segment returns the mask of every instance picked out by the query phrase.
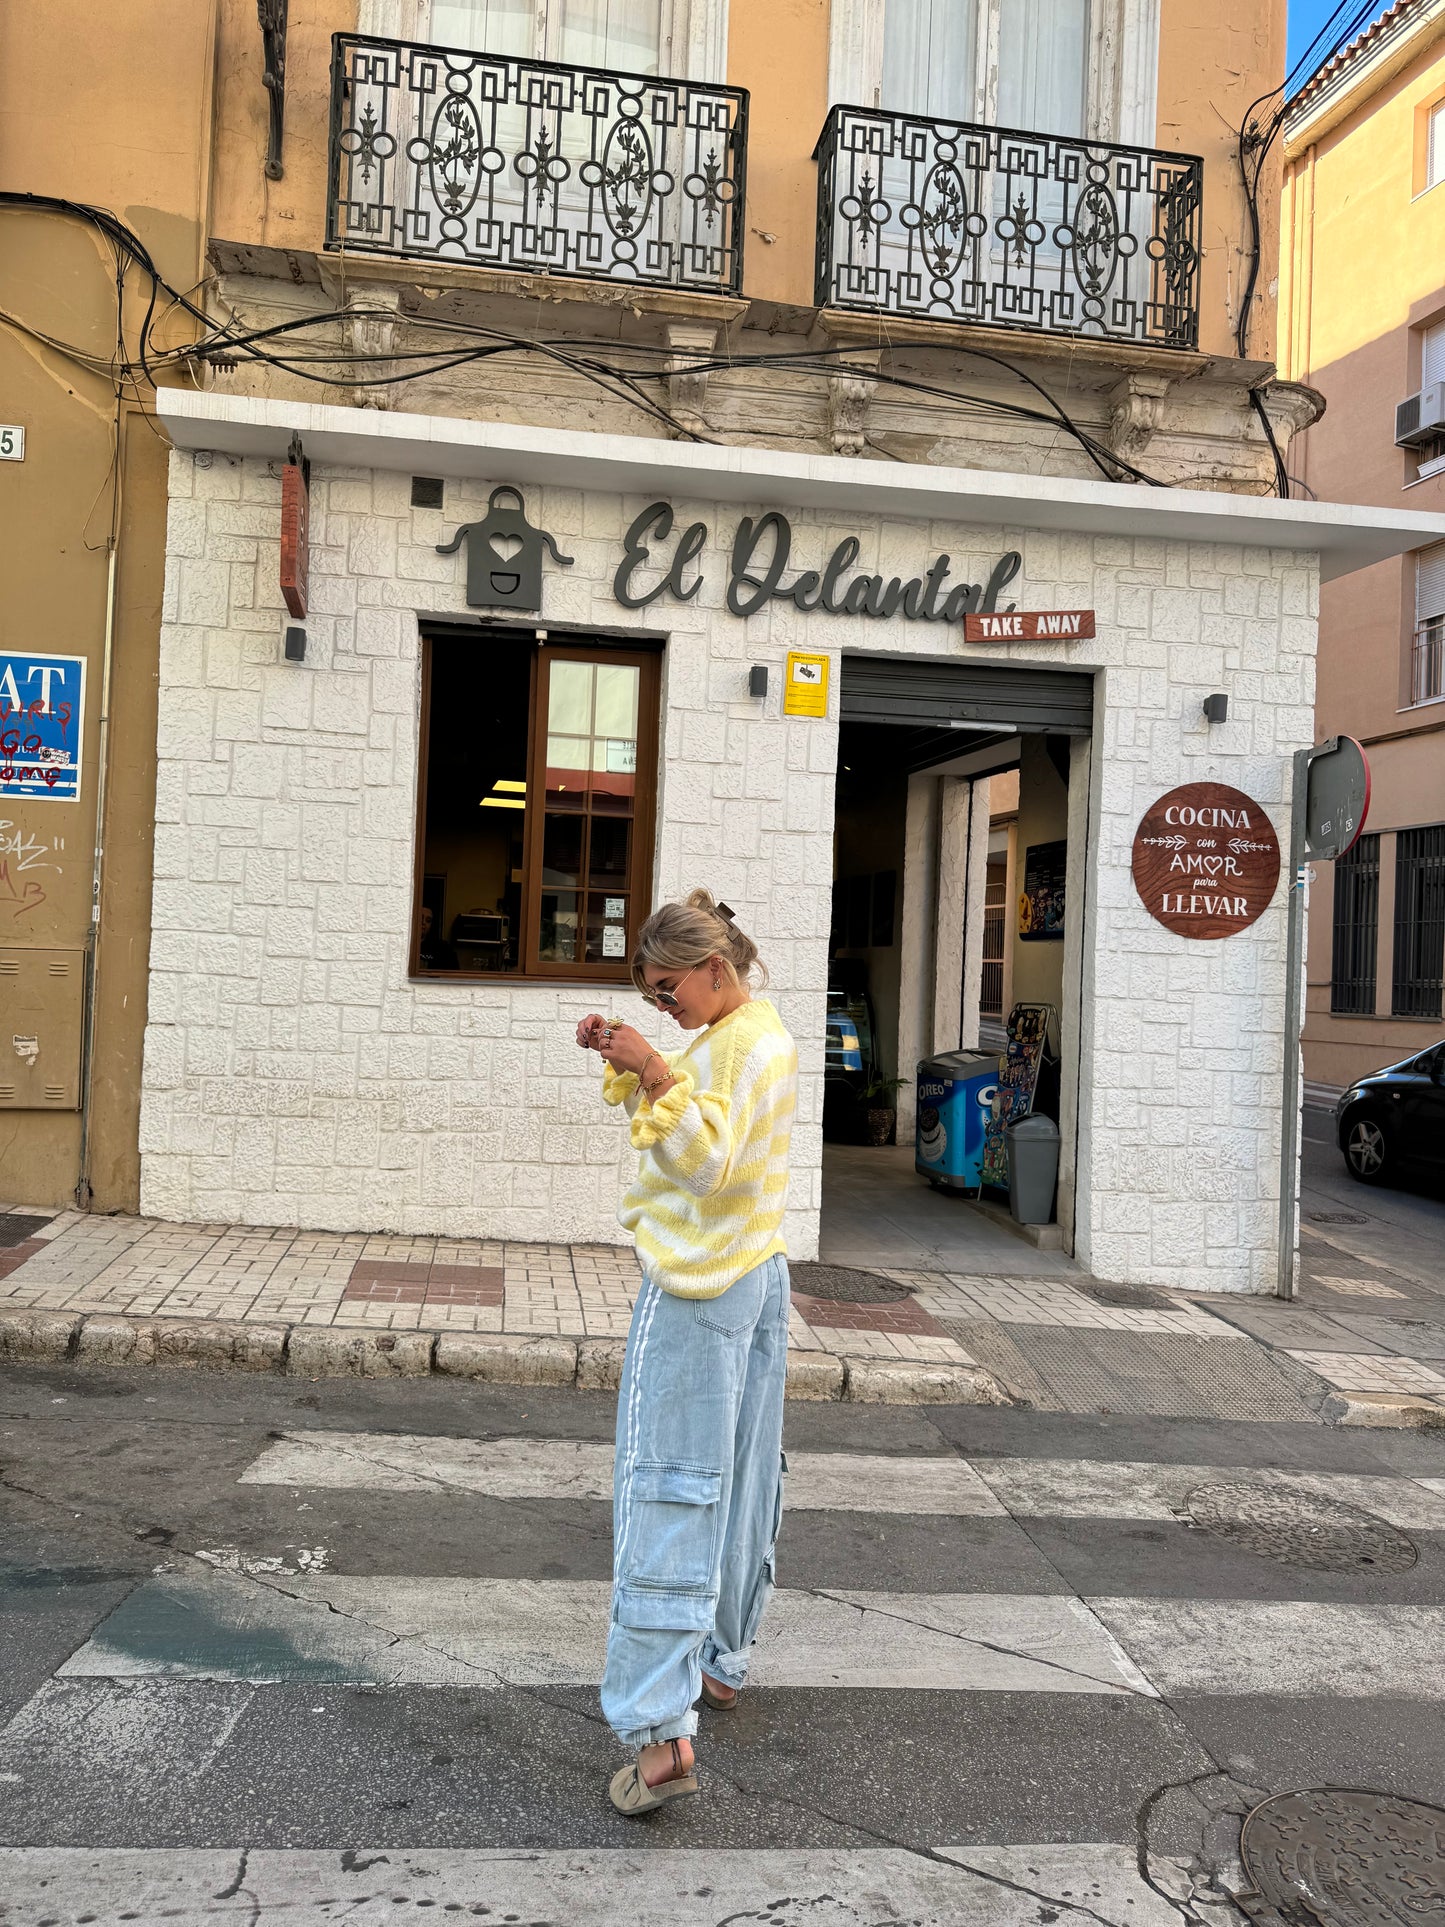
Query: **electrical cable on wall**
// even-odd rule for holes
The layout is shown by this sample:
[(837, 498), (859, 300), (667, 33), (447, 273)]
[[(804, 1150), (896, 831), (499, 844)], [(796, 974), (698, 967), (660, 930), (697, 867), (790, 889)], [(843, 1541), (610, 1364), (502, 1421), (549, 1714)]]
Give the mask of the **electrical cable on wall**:
[[(1262, 238), (1259, 199), (1265, 164), (1291, 109), (1302, 92), (1358, 34), (1378, 9), (1378, 0), (1342, 0), (1286, 74), (1282, 84), (1255, 99), (1246, 110), (1238, 134), (1238, 151), (1249, 225), (1249, 265), (1235, 330), (1236, 351), (1240, 359), (1247, 359), (1250, 322), (1261, 270)], [(1250, 389), (1250, 401), (1261, 422), (1274, 457), (1277, 494), (1288, 499), (1292, 483), (1259, 389)], [(1255, 118), (1277, 95), (1279, 99), (1266, 116)]]
[[(156, 387), (156, 374), (208, 366), (223, 372), (253, 361), (331, 389), (401, 385), (511, 353), (542, 357), (644, 412), (684, 440), (710, 440), (679, 420), (642, 385), (662, 380), (670, 372), (671, 350), (661, 345), (523, 336), (497, 328), (420, 316), (403, 318), (410, 329), (438, 331), (455, 338), (447, 347), (407, 349), (386, 353), (314, 346), (299, 338), (294, 351), (280, 348), (281, 341), (313, 330), (370, 319), (398, 321), (395, 310), (331, 310), (251, 329), (232, 318), (220, 322), (163, 278), (141, 239), (109, 210), (56, 197), (2, 191), (0, 205), (65, 213), (90, 224), (110, 247), (116, 263), (117, 349), (109, 361), (35, 330), (17, 317), (0, 312), (0, 319), (97, 372), (109, 372), (118, 385), (129, 384), (137, 401), (141, 382)], [(903, 397), (916, 396), (969, 413), (1043, 424), (1070, 435), (1104, 479), (1157, 487), (1172, 486), (1121, 456), (1077, 421), (1043, 383), (1004, 355), (973, 346), (913, 343), (910, 352), (969, 356), (1005, 371), (1036, 396), (1040, 405), (963, 391), (885, 369), (859, 371), (872, 385)], [(857, 349), (833, 347), (688, 360), (689, 374), (774, 369), (820, 380), (835, 376)], [(132, 357), (124, 343), (125, 284), (132, 269), (143, 275), (149, 287)], [(155, 339), (158, 328), (176, 310), (190, 316), (202, 331), (197, 339), (167, 349)], [(1275, 455), (1277, 474), (1283, 475), (1283, 459), (1259, 399), (1253, 396)]]

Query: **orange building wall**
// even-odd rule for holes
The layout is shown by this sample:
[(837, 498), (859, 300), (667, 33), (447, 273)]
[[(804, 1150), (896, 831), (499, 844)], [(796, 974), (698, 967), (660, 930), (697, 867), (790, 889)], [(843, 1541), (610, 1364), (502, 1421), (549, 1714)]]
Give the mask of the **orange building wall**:
[[(1164, 0), (1161, 8), (1157, 132), (1159, 147), (1200, 155), (1204, 162), (1203, 207), (1204, 256), (1201, 279), (1201, 349), (1231, 356), (1248, 266), (1248, 222), (1239, 161), (1238, 132), (1252, 103), (1278, 86), (1284, 74), (1287, 0), (1228, 0), (1228, 4), (1201, 7), (1196, 0)], [(1277, 146), (1261, 180), (1260, 207), (1263, 257), (1251, 314), (1248, 354), (1269, 361), (1275, 353), (1281, 163)]]

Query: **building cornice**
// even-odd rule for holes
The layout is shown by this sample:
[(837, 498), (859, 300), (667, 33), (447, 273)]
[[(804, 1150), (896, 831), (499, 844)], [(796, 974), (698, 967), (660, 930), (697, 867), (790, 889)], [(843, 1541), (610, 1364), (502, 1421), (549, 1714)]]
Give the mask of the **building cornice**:
[(453, 479), (471, 478), (753, 505), (811, 507), (852, 515), (944, 522), (973, 527), (1038, 529), (1268, 548), (1317, 555), (1326, 581), (1445, 538), (1445, 516), (1344, 503), (1288, 502), (1274, 498), (790, 452), (745, 445), (684, 442), (196, 391), (165, 387), (157, 395), (157, 415), (176, 447), (283, 459), (293, 434), (300, 434), (308, 459), (328, 466), (381, 469)]
[(1339, 58), (1334, 69), (1310, 82), (1286, 116), (1283, 137), (1285, 159), (1293, 160), (1332, 131), (1413, 62), (1426, 49), (1445, 35), (1445, 0), (1423, 0), (1421, 5), (1399, 9), (1396, 18), (1386, 17), (1363, 37), (1356, 52)]

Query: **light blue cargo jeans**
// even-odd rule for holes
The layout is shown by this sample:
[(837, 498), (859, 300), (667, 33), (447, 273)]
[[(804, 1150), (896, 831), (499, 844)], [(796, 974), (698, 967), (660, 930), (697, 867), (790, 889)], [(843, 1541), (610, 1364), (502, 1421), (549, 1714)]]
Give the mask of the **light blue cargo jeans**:
[(787, 1262), (775, 1255), (710, 1300), (686, 1300), (645, 1281), (633, 1312), (619, 1394), (614, 1485), (614, 1591), (602, 1696), (603, 1713), (620, 1739), (632, 1749), (695, 1733), (702, 1671), (736, 1688), (745, 1681), (749, 1652), (773, 1586), (775, 1546), (782, 1506), (782, 1429), (789, 1302)]

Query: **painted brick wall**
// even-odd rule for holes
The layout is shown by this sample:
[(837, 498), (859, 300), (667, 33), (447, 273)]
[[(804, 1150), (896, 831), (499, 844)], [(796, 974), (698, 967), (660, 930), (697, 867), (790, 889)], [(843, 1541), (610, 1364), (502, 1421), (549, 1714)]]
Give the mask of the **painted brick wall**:
[[(480, 517), (495, 481), (448, 485), (445, 511), (412, 509), (405, 474), (314, 470), (308, 662), (281, 661), (276, 464), (174, 454), (162, 645), (153, 952), (142, 1122), (143, 1210), (159, 1217), (589, 1241), (619, 1240), (615, 1207), (632, 1160), (623, 1133), (596, 1097), (597, 1068), (571, 1035), (597, 994), (550, 988), (407, 983), (419, 696), (418, 615), (464, 615), (464, 556), (434, 552), (461, 521)], [(1287, 836), (1287, 754), (1312, 735), (1315, 571), (1287, 553), (896, 522), (852, 528), (794, 511), (794, 564), (814, 567), (845, 533), (862, 537), (858, 567), (911, 576), (947, 549), (956, 580), (983, 580), (1003, 547), (1024, 551), (1019, 607), (1095, 607), (1098, 642), (1028, 646), (1027, 661), (1103, 668), (1102, 732), (1093, 766), (1096, 851), (1086, 933), (1080, 1251), (1102, 1277), (1237, 1289), (1265, 1289), (1273, 1266), (1285, 893), (1248, 933), (1221, 943), (1186, 943), (1145, 915), (1128, 872), (1133, 829), (1147, 804), (1177, 782), (1215, 777), (1255, 795)], [(941, 625), (802, 614), (782, 602), (743, 622), (722, 610), (726, 554), (739, 509), (676, 504), (711, 529), (698, 599), (623, 612), (610, 594), (623, 531), (645, 500), (529, 489), (528, 512), (576, 561), (548, 571), (541, 622), (667, 634), (656, 896), (673, 896), (702, 881), (732, 903), (772, 967), (777, 1003), (799, 1039), (802, 1084), (789, 1231), (795, 1256), (815, 1249), (836, 724), (781, 718), (781, 659), (788, 646), (990, 658)], [(1199, 704), (1216, 687), (1230, 691), (1231, 721), (1207, 733)], [(752, 662), (774, 667), (766, 705), (745, 696)]]

